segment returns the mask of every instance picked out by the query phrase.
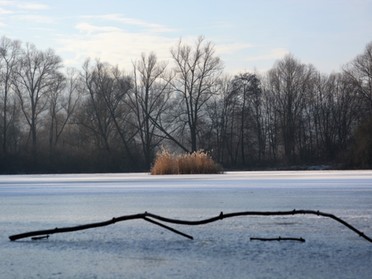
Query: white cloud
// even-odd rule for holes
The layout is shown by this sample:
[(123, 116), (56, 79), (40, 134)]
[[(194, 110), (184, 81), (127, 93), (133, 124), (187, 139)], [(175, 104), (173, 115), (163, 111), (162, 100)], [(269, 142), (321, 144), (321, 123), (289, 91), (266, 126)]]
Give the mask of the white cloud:
[(85, 22), (82, 22), (75, 25), (75, 28), (81, 32), (86, 33), (92, 33), (111, 32), (117, 32), (121, 31), (121, 29), (116, 27), (108, 26), (99, 26), (90, 24)]
[(9, 10), (5, 9), (4, 9), (0, 7), (0, 15), (3, 15), (12, 14), (13, 12)]
[(250, 48), (254, 47), (254, 45), (246, 43), (227, 43), (225, 44), (219, 44), (215, 45), (215, 48), (218, 55), (231, 54), (240, 51)]
[(40, 23), (44, 23), (48, 24), (54, 21), (51, 17), (43, 15), (31, 14), (30, 13), (48, 9), (49, 8), (47, 5), (34, 2), (16, 1), (0, 1), (0, 16), (2, 15), (4, 16), (9, 15), (13, 19), (19, 21), (23, 21)]
[[(7, 9), (2, 8), (1, 6), (8, 6), (9, 2), (8, 4), (9, 1), (0, 1), (0, 16), (5, 16), (13, 13), (13, 12)], [(0, 28), (5, 27), (6, 25), (3, 20), (5, 19), (3, 18), (1, 18), (0, 23)]]
[(245, 61), (250, 61), (248, 62), (256, 61), (260, 61), (273, 60), (280, 59), (287, 54), (290, 53), (287, 49), (281, 48), (274, 48), (276, 49), (272, 49), (267, 53), (260, 55), (250, 56), (245, 58)]
[[(87, 22), (81, 22), (75, 25), (75, 29), (79, 32), (72, 35), (60, 35), (58, 39), (59, 47), (55, 50), (65, 57), (64, 62), (66, 66), (81, 67), (85, 59), (90, 58), (94, 59), (99, 58), (102, 62), (107, 62), (113, 65), (118, 65), (127, 71), (131, 71), (132, 67), (132, 62), (140, 58), (142, 53), (146, 53), (155, 52), (160, 61), (171, 61), (171, 56), (170, 52), (171, 48), (176, 47), (180, 39), (178, 36), (166, 36), (160, 33), (140, 30), (129, 32), (132, 28), (121, 29), (114, 23), (115, 15), (106, 16), (113, 21), (104, 23), (111, 23), (112, 25), (91, 24), (92, 17), (84, 17)], [(215, 44), (216, 55), (220, 56), (224, 60), (224, 55), (230, 57), (234, 63), (237, 53), (243, 52), (256, 47), (248, 43), (236, 43), (219, 43)], [(182, 42), (191, 45), (195, 44), (196, 37), (192, 36), (181, 37)], [(129, 23), (142, 26), (141, 23), (133, 19)], [(229, 71), (236, 70), (235, 64)], [(94, 18), (95, 23), (98, 18)]]
[(44, 4), (38, 3), (37, 3), (22, 2), (18, 4), (17, 7), (26, 10), (45, 10), (49, 9), (49, 6)]
[(146, 53), (155, 52), (160, 60), (168, 60), (170, 57), (170, 48), (176, 44), (177, 40), (155, 34), (139, 32), (133, 33), (124, 31), (118, 28), (108, 26), (102, 27), (84, 23), (80, 23), (75, 27), (80, 31), (80, 35), (68, 36), (60, 36), (58, 40), (61, 47), (57, 49), (57, 53), (63, 53), (72, 58), (64, 61), (66, 66), (80, 67), (86, 58), (98, 58), (104, 62), (108, 62), (113, 65), (118, 65), (129, 71), (131, 70), (133, 60), (139, 59), (142, 53)]
[(30, 10), (34, 11), (45, 10), (49, 9), (49, 6), (45, 4), (35, 2), (17, 1), (0, 1), (0, 6), (5, 6), (15, 8), (19, 10), (26, 10), (30, 11)]
[(147, 31), (157, 33), (173, 32), (175, 30), (166, 26), (159, 24), (147, 22), (142, 20), (123, 16), (119, 14), (104, 14), (106, 15), (85, 16), (82, 18), (89, 19), (94, 19), (110, 21), (118, 23), (125, 25), (129, 25), (139, 27), (144, 29)]
[(54, 22), (54, 20), (52, 17), (40, 15), (27, 15), (21, 14), (23, 15), (16, 15), (12, 17), (15, 19), (21, 21), (25, 21), (35, 23), (39, 23), (50, 24)]
[(13, 4), (15, 2), (11, 1), (0, 1), (0, 6), (9, 6)]

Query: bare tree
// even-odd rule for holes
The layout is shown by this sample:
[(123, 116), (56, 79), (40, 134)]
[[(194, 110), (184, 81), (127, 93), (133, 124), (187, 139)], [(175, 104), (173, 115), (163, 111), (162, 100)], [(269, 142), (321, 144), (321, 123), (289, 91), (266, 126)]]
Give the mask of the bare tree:
[(236, 96), (236, 92), (233, 88), (233, 79), (226, 76), (218, 79), (219, 85), (220, 83), (218, 94), (214, 95), (208, 102), (207, 110), (209, 118), (211, 122), (212, 135), (215, 137), (215, 146), (211, 148), (217, 160), (227, 166), (236, 166), (238, 162), (238, 158), (240, 154), (240, 142), (239, 127), (241, 123), (239, 119), (241, 111), (239, 100)]
[(247, 154), (246, 149), (249, 146), (253, 147), (253, 142), (256, 141), (257, 147), (257, 158), (261, 160), (264, 144), (262, 137), (261, 112), (261, 97), (262, 93), (259, 80), (255, 74), (245, 73), (235, 76), (232, 82), (232, 96), (237, 99), (240, 109), (238, 120), (239, 122), (239, 133), (240, 141), (239, 139), (241, 162), (244, 166), (247, 163), (246, 158)]
[(336, 128), (337, 139), (337, 143), (340, 150), (345, 150), (350, 143), (354, 128), (358, 125), (360, 117), (363, 113), (361, 110), (364, 105), (355, 97), (358, 95), (358, 91), (352, 83), (350, 83), (348, 77), (343, 74), (338, 74), (335, 81), (336, 91), (336, 106), (334, 112), (333, 112), (337, 129)]
[(213, 95), (216, 82), (222, 71), (222, 64), (219, 58), (215, 56), (214, 45), (210, 42), (205, 42), (203, 37), (199, 37), (193, 47), (184, 43), (180, 40), (176, 48), (172, 49), (171, 52), (175, 65), (175, 77), (172, 82), (173, 87), (180, 99), (180, 104), (177, 108), (178, 112), (178, 121), (180, 121), (180, 129), (184, 128), (183, 123), (188, 129), (189, 139), (191, 146), (191, 151), (196, 151), (198, 148), (198, 139), (199, 127), (206, 103)]
[(19, 61), (16, 74), (15, 88), (20, 101), (22, 111), (27, 123), (29, 127), (29, 134), (31, 138), (32, 146), (32, 152), (34, 159), (37, 152), (37, 135), (40, 115), (47, 110), (49, 98), (52, 91), (55, 90), (55, 85), (60, 75), (59, 70), (62, 66), (60, 57), (58, 56), (50, 49), (46, 51), (41, 51), (31, 44), (27, 44), (25, 50), (23, 50), (21, 58)]
[(162, 117), (169, 107), (168, 101), (170, 97), (170, 85), (171, 77), (167, 76), (166, 71), (166, 64), (158, 62), (155, 54), (153, 53), (146, 57), (143, 53), (140, 60), (133, 64), (134, 84), (133, 92), (130, 99), (132, 108), (135, 114), (140, 138), (146, 166), (149, 167), (154, 159), (155, 148), (159, 145), (163, 138), (156, 135), (157, 127), (161, 122)]
[(56, 76), (53, 90), (51, 92), (49, 100), (49, 149), (50, 155), (52, 155), (66, 126), (69, 122), (77, 106), (78, 102), (80, 98), (80, 88), (79, 77), (77, 71), (73, 69), (68, 69), (66, 76), (61, 74)]
[(12, 85), (14, 81), (16, 68), (21, 50), (21, 46), (19, 41), (13, 41), (10, 39), (3, 36), (0, 40), (0, 85), (1, 115), (0, 117), (1, 121), (0, 126), (1, 134), (2, 152), (6, 155), (8, 151), (8, 146), (10, 141), (9, 136), (9, 131), (12, 126), (14, 127), (17, 109), (16, 104), (15, 96), (13, 94)]
[(106, 71), (98, 71), (98, 78), (100, 86), (99, 87), (104, 99), (106, 106), (110, 113), (115, 127), (121, 141), (128, 156), (133, 163), (137, 162), (134, 157), (130, 145), (130, 143), (134, 138), (138, 131), (133, 125), (132, 114), (130, 110), (130, 106), (128, 105), (129, 93), (132, 88), (132, 82), (131, 78), (123, 73), (116, 67), (108, 67)]
[(372, 167), (372, 161), (371, 127), (372, 121), (372, 42), (367, 44), (367, 45), (363, 53), (359, 55), (350, 63), (344, 67), (344, 78), (347, 79), (347, 84), (352, 85), (351, 89), (349, 85), (349, 90), (355, 92), (356, 98), (359, 104), (358, 109), (355, 114), (359, 115), (360, 118), (355, 131), (353, 149), (353, 161), (360, 166), (365, 167)]
[(266, 140), (265, 145), (267, 145), (267, 158), (272, 162), (276, 162), (279, 158), (279, 152), (280, 130), (280, 115), (277, 109), (275, 97), (273, 93), (268, 85), (265, 85), (263, 91), (263, 100), (262, 104), (263, 116), (263, 124), (265, 132), (265, 136)]
[(111, 114), (107, 108), (104, 96), (105, 92), (102, 92), (102, 87), (99, 78), (105, 74), (101, 72), (106, 70), (105, 65), (98, 60), (93, 66), (89, 59), (84, 62), (82, 74), (83, 85), (82, 89), (85, 94), (81, 110), (80, 110), (78, 118), (78, 123), (90, 131), (94, 137), (96, 146), (100, 149), (102, 148), (108, 151), (110, 150), (110, 143), (109, 139), (114, 127)]
[(306, 99), (310, 93), (309, 88), (313, 74), (312, 67), (302, 64), (291, 55), (287, 55), (281, 60), (277, 62), (274, 68), (268, 72), (270, 88), (275, 99), (275, 105), (280, 115), (283, 142), (286, 160), (288, 163), (293, 162), (296, 154), (297, 140), (299, 125), (298, 120), (299, 122), (302, 118), (303, 109), (306, 103)]
[(114, 141), (117, 137), (121, 141), (127, 154), (132, 161), (135, 162), (129, 142), (133, 139), (136, 133), (135, 128), (129, 129), (131, 115), (130, 110), (126, 103), (129, 91), (132, 85), (129, 77), (122, 74), (117, 67), (113, 67), (106, 63), (102, 63), (98, 60), (92, 65), (88, 59), (84, 64), (82, 76), (84, 83), (83, 89), (86, 94), (81, 110), (78, 117), (79, 124), (89, 130), (93, 135), (96, 140), (95, 144), (98, 149), (103, 149), (107, 153), (111, 153)]
[(368, 106), (366, 109), (368, 110), (367, 114), (368, 113), (372, 115), (372, 41), (366, 47), (364, 53), (358, 56), (350, 63), (344, 68), (344, 72), (350, 80), (350, 81), (357, 89), (358, 94), (361, 98)]

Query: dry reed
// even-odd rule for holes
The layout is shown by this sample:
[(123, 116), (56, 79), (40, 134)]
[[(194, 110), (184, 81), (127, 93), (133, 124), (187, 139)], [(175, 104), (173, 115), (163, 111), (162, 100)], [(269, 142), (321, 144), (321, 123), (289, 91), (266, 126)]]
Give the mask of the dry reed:
[(190, 154), (175, 155), (166, 150), (163, 150), (157, 154), (153, 167), (151, 169), (151, 175), (176, 174), (216, 174), (222, 172), (222, 168), (216, 163), (213, 160), (206, 152), (200, 151), (194, 152)]

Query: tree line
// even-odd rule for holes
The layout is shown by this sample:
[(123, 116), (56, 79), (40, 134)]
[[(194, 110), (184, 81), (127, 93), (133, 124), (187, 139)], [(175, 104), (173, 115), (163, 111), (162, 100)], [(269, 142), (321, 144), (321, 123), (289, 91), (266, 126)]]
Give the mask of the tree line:
[(364, 168), (372, 166), (372, 42), (367, 45), (364, 51), (347, 64), (338, 73), (322, 74), (312, 64), (305, 64), (290, 54), (277, 61), (270, 70), (262, 74), (246, 72), (231, 77), (223, 72), (223, 61), (216, 55), (214, 44), (203, 37), (197, 38), (191, 45), (181, 40), (170, 50), (171, 60), (159, 61), (155, 53), (143, 54), (125, 71), (116, 66), (98, 60), (87, 59), (80, 69), (65, 68), (62, 60), (52, 49), (40, 50), (35, 45), (1, 37), (0, 45), (0, 173), (62, 172), (108, 172), (149, 170), (158, 151), (165, 148), (174, 152), (192, 152), (204, 150), (210, 153), (215, 160), (228, 169), (287, 168), (293, 166), (325, 165)]

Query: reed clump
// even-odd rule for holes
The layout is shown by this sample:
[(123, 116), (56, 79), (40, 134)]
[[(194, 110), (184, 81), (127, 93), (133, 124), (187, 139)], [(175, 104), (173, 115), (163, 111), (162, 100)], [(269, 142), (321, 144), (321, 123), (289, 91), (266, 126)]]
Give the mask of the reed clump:
[(153, 167), (151, 169), (151, 175), (177, 174), (215, 174), (222, 173), (222, 169), (220, 165), (215, 162), (208, 153), (201, 151), (194, 152), (190, 154), (186, 154), (176, 155), (166, 150), (163, 150), (157, 154)]

